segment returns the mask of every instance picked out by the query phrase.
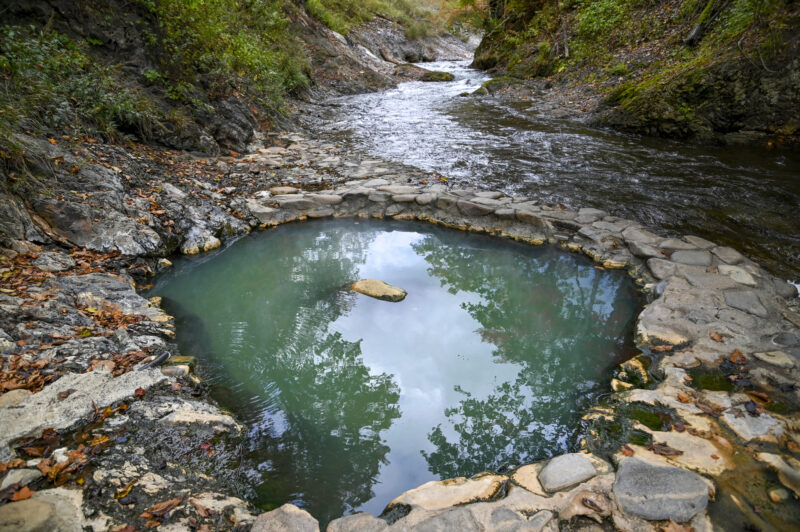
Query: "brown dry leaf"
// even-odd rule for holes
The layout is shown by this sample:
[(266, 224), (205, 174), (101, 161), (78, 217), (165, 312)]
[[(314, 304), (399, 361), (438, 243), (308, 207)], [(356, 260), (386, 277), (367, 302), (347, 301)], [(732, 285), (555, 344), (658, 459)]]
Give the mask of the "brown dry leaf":
[(675, 422), (677, 423), (674, 423), (672, 428), (677, 432), (681, 433), (685, 431), (686, 429), (685, 425), (684, 424), (680, 422)]
[(742, 365), (747, 363), (746, 357), (737, 349), (729, 356), (729, 360), (733, 363), (738, 365)]
[(719, 460), (720, 457), (718, 455), (714, 454), (710, 455), (711, 458), (715, 460)]
[(662, 532), (694, 532), (694, 527), (688, 525), (684, 525), (677, 523), (671, 519), (670, 519), (669, 523), (662, 528)]
[(716, 342), (720, 343), (724, 343), (724, 341), (722, 337), (719, 333), (715, 332), (710, 333), (710, 338)]
[(58, 141), (56, 139), (52, 138), (48, 138), (47, 141), (53, 145), (58, 145)]
[(103, 434), (95, 436), (88, 444), (91, 448), (92, 447), (106, 443), (110, 441), (110, 437), (107, 435)]
[(28, 499), (33, 496), (34, 492), (26, 486), (24, 486), (13, 494), (11, 497), (10, 501), (19, 501)]
[(183, 501), (183, 497), (176, 497), (156, 504), (146, 511), (156, 516), (160, 517), (164, 515), (179, 505)]
[(678, 401), (685, 404), (691, 402), (691, 398), (688, 396), (681, 393), (678, 393), (677, 397)]
[(789, 440), (786, 445), (789, 450), (793, 452), (797, 452), (800, 451), (800, 445), (799, 445), (793, 441)]
[(705, 413), (714, 417), (719, 417), (721, 413), (721, 409), (718, 409), (696, 400), (695, 404), (699, 409)]
[(195, 508), (198, 514), (199, 515), (204, 518), (210, 516), (212, 512), (209, 508), (205, 507), (194, 501), (190, 501), (191, 505)]
[(144, 524), (149, 528), (157, 528), (161, 525), (160, 521), (156, 520), (149, 520)]
[(671, 447), (665, 443), (653, 443), (645, 447), (656, 454), (669, 457), (670, 456), (677, 456), (683, 454), (683, 451), (676, 449)]
[(671, 351), (675, 348), (674, 347), (673, 345), (660, 345), (656, 346), (654, 346), (651, 348), (653, 351), (662, 352), (666, 352)]
[(756, 402), (760, 404), (768, 404), (771, 402), (771, 398), (767, 394), (763, 392), (753, 390), (744, 392), (749, 396)]
[(635, 454), (633, 449), (628, 445), (627, 444), (623, 444), (622, 449), (622, 454), (625, 456), (629, 457), (634, 455)]

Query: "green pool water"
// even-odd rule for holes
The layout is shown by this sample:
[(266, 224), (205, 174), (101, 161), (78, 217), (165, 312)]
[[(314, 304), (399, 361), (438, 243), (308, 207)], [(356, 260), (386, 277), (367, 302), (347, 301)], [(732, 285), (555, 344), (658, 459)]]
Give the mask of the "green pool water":
[[(397, 495), (429, 480), (501, 470), (575, 449), (580, 435), (579, 413), (600, 393), (608, 392), (609, 370), (630, 353), (632, 324), (641, 304), (635, 287), (623, 273), (598, 270), (589, 259), (548, 247), (536, 247), (419, 224), (351, 219), (290, 225), (247, 237), (214, 254), (176, 261), (174, 268), (159, 279), (150, 294), (164, 297), (166, 309), (177, 317), (177, 340), (183, 353), (196, 356), (216, 398), (248, 426), (242, 466), (256, 503), (267, 510), (289, 501), (309, 510), (322, 524), (359, 509), (378, 514)], [(350, 284), (359, 279), (379, 279), (409, 291), (401, 303), (382, 302), (351, 291)]]

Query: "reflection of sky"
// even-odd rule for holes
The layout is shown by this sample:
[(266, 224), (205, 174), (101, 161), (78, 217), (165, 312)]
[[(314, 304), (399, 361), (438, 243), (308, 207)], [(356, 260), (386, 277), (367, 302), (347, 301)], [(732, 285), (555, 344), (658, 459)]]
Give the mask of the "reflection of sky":
[[(450, 294), (437, 277), (419, 274), (427, 269), (428, 263), (410, 247), (426, 236), (417, 233), (395, 232), (380, 233), (370, 245), (359, 274), (363, 279), (378, 279), (407, 290), (408, 295), (404, 301), (392, 304), (359, 295), (354, 310), (331, 324), (331, 330), (341, 332), (346, 339), (353, 341), (362, 339), (363, 360), (373, 374), (386, 373), (393, 375), (401, 390), (399, 405), (403, 415), (382, 435), (391, 450), (387, 458), (391, 465), (383, 467), (374, 489), (376, 497), (362, 509), (379, 513), (388, 501), (399, 494), (398, 486), (410, 487), (434, 478), (420, 450), (434, 450), (426, 435), (436, 426), (446, 422), (445, 409), (455, 406), (465, 396), (453, 389), (457, 385), (477, 398), (485, 398), (500, 382), (513, 381), (519, 370), (517, 364), (500, 364), (492, 359), (493, 345), (483, 342), (476, 332), (482, 325), (461, 307), (464, 302), (480, 303), (480, 296), (469, 293)], [(445, 433), (451, 438), (456, 435), (444, 425)]]
[[(290, 434), (313, 435), (318, 426), (336, 434), (340, 415), (359, 427), (382, 418), (389, 419), (380, 435), (389, 450), (375, 480), (372, 471), (347, 479), (374, 492), (374, 497), (359, 508), (378, 513), (399, 493), (435, 477), (421, 451), (435, 451), (428, 434), (439, 424), (448, 441), (463, 442), (444, 410), (460, 406), (466, 396), (453, 388), (457, 386), (479, 401), (496, 395), (499, 384), (516, 381), (521, 369), (528, 369), (512, 404), (489, 408), (512, 422), (533, 411), (521, 430), (563, 449), (570, 435), (564, 415), (573, 409), (577, 397), (593, 390), (594, 379), (608, 366), (608, 354), (615, 349), (605, 338), (592, 338), (593, 332), (620, 334), (611, 324), (621, 278), (592, 268), (586, 261), (545, 248), (529, 248), (454, 232), (420, 231), (368, 221), (340, 222), (288, 226), (264, 235), (255, 235), (219, 253), (214, 261), (177, 262), (175, 271), (159, 281), (156, 293), (177, 299), (188, 313), (202, 317), (192, 330), (181, 327), (179, 341), (190, 339), (205, 344), (200, 351), (225, 367), (218, 372), (238, 413), (250, 423), (251, 444), (257, 449), (261, 437), (277, 438), (281, 448)], [(341, 333), (340, 347), (358, 354), (375, 382), (385, 373), (401, 390), (398, 406), (403, 417), (392, 420), (386, 398), (360, 400), (358, 394), (344, 386), (331, 393), (314, 379), (332, 370), (336, 377), (325, 382), (362, 383), (344, 378), (362, 366), (335, 366), (341, 360), (319, 346), (328, 333)], [(320, 477), (330, 472), (325, 462), (349, 460), (341, 456), (316, 456), (326, 451), (297, 449), (298, 454), (279, 458), (264, 452), (259, 470), (291, 475), (301, 460), (309, 474), (289, 486), (292, 496), (309, 495), (337, 507), (336, 495), (327, 494)], [(346, 287), (359, 278), (381, 280), (408, 290), (408, 297), (400, 303), (387, 303), (354, 293)], [(378, 465), (384, 455), (378, 448), (352, 441), (341, 444), (350, 449), (352, 461)], [(480, 330), (511, 340), (508, 350), (481, 340)], [(369, 413), (366, 401), (381, 405)], [(355, 436), (370, 441), (364, 429)], [(183, 343), (183, 352), (195, 354)]]

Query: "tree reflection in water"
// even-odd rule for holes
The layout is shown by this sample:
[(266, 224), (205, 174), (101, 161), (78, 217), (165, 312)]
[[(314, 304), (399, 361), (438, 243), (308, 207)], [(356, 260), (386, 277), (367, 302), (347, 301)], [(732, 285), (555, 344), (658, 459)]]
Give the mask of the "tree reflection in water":
[(448, 423), (433, 428), (427, 437), (437, 450), (423, 452), (431, 472), (443, 478), (472, 475), (482, 471), (496, 470), (565, 452), (575, 445), (578, 431), (577, 408), (567, 413), (572, 419), (564, 419), (564, 405), (579, 404), (597, 387), (596, 376), (603, 374), (616, 362), (614, 352), (622, 349), (636, 313), (630, 301), (637, 297), (622, 275), (610, 275), (571, 255), (544, 252), (540, 254), (515, 253), (507, 247), (497, 249), (495, 253), (508, 253), (506, 260), (500, 261), (485, 249), (444, 245), (431, 235), (413, 246), (429, 263), (428, 273), (438, 278), (451, 293), (466, 291), (481, 295), (480, 303), (463, 303), (463, 308), (482, 325), (480, 338), (495, 345), (493, 353), (498, 362), (520, 363), (520, 371), (514, 382), (501, 382), (487, 398), (473, 397), (469, 391), (455, 388), (465, 396), (458, 404), (445, 410)]

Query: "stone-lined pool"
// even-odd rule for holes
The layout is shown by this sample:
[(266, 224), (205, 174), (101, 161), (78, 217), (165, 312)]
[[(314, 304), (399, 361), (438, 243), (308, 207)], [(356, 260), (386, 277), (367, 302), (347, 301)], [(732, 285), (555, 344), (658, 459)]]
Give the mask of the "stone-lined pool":
[[(259, 505), (268, 509), (290, 501), (309, 510), (322, 524), (358, 509), (378, 514), (394, 497), (431, 479), (448, 478), (502, 469), (577, 449), (581, 410), (608, 389), (611, 369), (632, 352), (631, 326), (641, 306), (640, 294), (624, 272), (604, 270), (588, 259), (547, 246), (537, 247), (415, 223), (350, 219), (287, 225), (268, 232), (249, 236), (216, 253), (177, 261), (173, 269), (161, 277), (149, 294), (163, 296), (165, 309), (176, 317), (177, 340), (184, 355), (196, 355), (218, 401), (248, 425), (242, 464)], [(401, 303), (387, 303), (353, 292), (349, 286), (358, 279), (380, 279), (409, 291)]]

